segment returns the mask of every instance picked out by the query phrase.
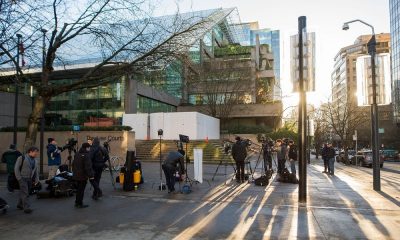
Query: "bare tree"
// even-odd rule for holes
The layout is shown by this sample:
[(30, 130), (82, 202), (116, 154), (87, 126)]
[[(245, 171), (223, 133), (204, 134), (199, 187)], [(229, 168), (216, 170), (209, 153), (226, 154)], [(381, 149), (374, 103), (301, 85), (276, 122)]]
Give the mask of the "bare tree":
[(189, 83), (192, 93), (196, 93), (198, 97), (196, 104), (204, 106), (201, 108), (211, 116), (221, 119), (222, 124), (224, 124), (231, 114), (234, 105), (246, 102), (251, 102), (251, 99), (247, 99), (245, 93), (251, 80), (251, 69), (244, 67), (245, 68), (235, 67), (231, 64), (217, 60), (209, 60), (211, 61), (202, 63), (199, 67), (198, 75), (193, 78)]
[(332, 129), (333, 133), (341, 140), (342, 146), (345, 150), (345, 160), (347, 160), (347, 149), (350, 145), (352, 141), (352, 136), (354, 132), (360, 125), (364, 124), (368, 118), (363, 110), (355, 105), (353, 101), (344, 102), (341, 100), (339, 100), (334, 103), (328, 102), (324, 110), (323, 114), (326, 118), (327, 126)]
[[(189, 14), (155, 18), (150, 17), (153, 6), (149, 6), (148, 1), (142, 0), (87, 0), (83, 1), (61, 0), (44, 1), (38, 6), (34, 0), (25, 0), (23, 6), (12, 6), (31, 14), (28, 18), (31, 23), (29, 28), (21, 27), (17, 32), (22, 32), (30, 37), (24, 38), (24, 43), (28, 43), (26, 49), (28, 66), (23, 69), (16, 62), (13, 44), (9, 33), (6, 33), (1, 43), (2, 56), (6, 56), (22, 77), (29, 71), (41, 72), (40, 81), (31, 82), (37, 92), (32, 112), (29, 118), (24, 147), (32, 146), (36, 141), (36, 137), (39, 120), (45, 107), (53, 97), (65, 92), (98, 86), (112, 82), (124, 75), (129, 75), (142, 70), (158, 62), (167, 62), (186, 49), (194, 36), (207, 27), (207, 21), (202, 18)], [(82, 59), (91, 66), (77, 79), (68, 83), (57, 83), (52, 80), (52, 74), (56, 68), (66, 71), (72, 70), (69, 66), (82, 63)], [(20, 16), (22, 11), (17, 11), (6, 22), (9, 29), (18, 29), (26, 19)], [(42, 46), (41, 40), (44, 33), (43, 29), (49, 30), (44, 42), (46, 46)]]

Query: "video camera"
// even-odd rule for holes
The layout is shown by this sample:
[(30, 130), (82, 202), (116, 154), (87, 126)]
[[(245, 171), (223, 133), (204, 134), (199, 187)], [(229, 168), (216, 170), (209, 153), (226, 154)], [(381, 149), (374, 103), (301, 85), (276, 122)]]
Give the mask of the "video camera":
[(249, 139), (246, 139), (242, 140), (242, 143), (247, 147), (248, 147), (252, 145), (252, 141)]
[(76, 150), (75, 149), (78, 142), (76, 139), (72, 138), (71, 138), (69, 139), (68, 139), (67, 143), (62, 148), (62, 150), (68, 149), (70, 151)]

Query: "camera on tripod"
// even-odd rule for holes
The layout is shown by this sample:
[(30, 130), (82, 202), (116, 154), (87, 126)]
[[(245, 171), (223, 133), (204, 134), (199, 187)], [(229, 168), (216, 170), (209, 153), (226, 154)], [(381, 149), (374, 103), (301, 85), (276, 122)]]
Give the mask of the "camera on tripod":
[(242, 143), (247, 147), (248, 147), (252, 145), (252, 141), (249, 139), (246, 139), (242, 140)]
[(72, 138), (71, 138), (69, 139), (68, 139), (67, 143), (62, 148), (62, 150), (68, 149), (68, 151), (74, 151), (76, 148), (76, 146), (78, 142), (76, 139)]

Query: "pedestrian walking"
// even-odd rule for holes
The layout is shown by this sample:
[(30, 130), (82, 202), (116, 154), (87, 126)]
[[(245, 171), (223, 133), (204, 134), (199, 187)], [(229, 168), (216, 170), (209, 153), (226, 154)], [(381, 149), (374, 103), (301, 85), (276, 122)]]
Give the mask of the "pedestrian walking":
[(48, 178), (49, 180), (53, 178), (56, 175), (58, 168), (61, 164), (61, 153), (62, 149), (57, 146), (57, 143), (55, 139), (53, 138), (48, 138), (47, 152), (48, 160)]
[(322, 150), (321, 155), (323, 160), (324, 166), (324, 171), (321, 173), (328, 173), (330, 172), (329, 167), (329, 160), (327, 156), (328, 147), (327, 144), (324, 144), (324, 146)]
[(72, 165), (73, 175), (73, 180), (75, 180), (77, 189), (76, 195), (75, 206), (77, 208), (85, 208), (89, 205), (83, 204), (84, 192), (87, 184), (87, 180), (94, 180), (94, 175), (92, 167), (92, 162), (89, 156), (90, 147), (90, 143), (83, 143), (77, 154), (74, 156), (74, 160)]
[(105, 163), (109, 160), (109, 155), (107, 149), (100, 145), (100, 141), (96, 136), (93, 140), (93, 141), (92, 145), (90, 149), (89, 155), (92, 162), (92, 166), (94, 173), (94, 179), (90, 181), (93, 187), (93, 193), (92, 198), (95, 200), (103, 196), (102, 189), (101, 191), (100, 184), (101, 176), (104, 169), (106, 165)]
[(245, 164), (245, 160), (247, 156), (246, 143), (243, 142), (239, 136), (238, 136), (234, 139), (236, 140), (235, 144), (233, 144), (231, 152), (232, 156), (235, 161), (236, 165), (236, 181), (239, 183), (243, 183), (245, 180), (245, 175), (244, 170)]
[(11, 144), (8, 150), (3, 153), (1, 160), (1, 162), (6, 163), (6, 167), (8, 176), (7, 183), (7, 188), (9, 192), (13, 192), (16, 187), (18, 182), (15, 176), (14, 169), (17, 159), (21, 156), (22, 156), (21, 152), (19, 152), (14, 144)]
[(327, 151), (326, 155), (328, 160), (329, 166), (329, 174), (332, 176), (334, 176), (334, 171), (335, 155), (335, 150), (332, 145), (331, 143), (328, 143), (327, 147)]
[(32, 212), (31, 206), (29, 200), (29, 194), (31, 190), (33, 184), (39, 183), (39, 178), (37, 164), (36, 159), (39, 153), (39, 149), (36, 147), (30, 147), (25, 155), (20, 156), (17, 160), (14, 169), (15, 175), (19, 183), (20, 189), (20, 194), (18, 203), (17, 208), (21, 210), (28, 214)]

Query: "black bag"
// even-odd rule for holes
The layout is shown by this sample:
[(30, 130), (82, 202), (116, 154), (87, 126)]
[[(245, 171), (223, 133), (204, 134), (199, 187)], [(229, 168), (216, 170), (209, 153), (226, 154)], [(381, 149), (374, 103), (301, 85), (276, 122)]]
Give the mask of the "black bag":
[(18, 189), (20, 189), (18, 180), (16, 178), (15, 174), (12, 174), (8, 176), (8, 182), (11, 188), (15, 190)]
[(258, 186), (267, 186), (269, 182), (269, 180), (268, 176), (264, 175), (254, 180), (254, 184)]

